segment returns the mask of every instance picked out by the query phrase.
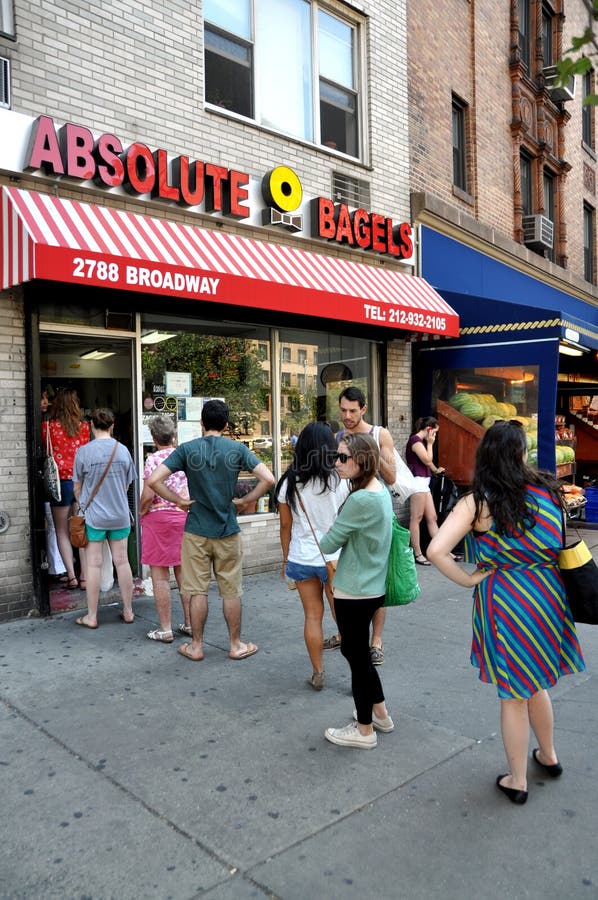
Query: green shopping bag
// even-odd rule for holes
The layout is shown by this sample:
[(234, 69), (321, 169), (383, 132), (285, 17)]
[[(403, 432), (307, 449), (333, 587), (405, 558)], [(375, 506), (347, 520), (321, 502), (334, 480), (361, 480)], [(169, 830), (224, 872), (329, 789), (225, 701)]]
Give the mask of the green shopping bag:
[(410, 534), (409, 530), (400, 525), (395, 515), (393, 515), (391, 549), (390, 547), (384, 606), (390, 606), (405, 605), (414, 601), (420, 592), (413, 550), (410, 546)]

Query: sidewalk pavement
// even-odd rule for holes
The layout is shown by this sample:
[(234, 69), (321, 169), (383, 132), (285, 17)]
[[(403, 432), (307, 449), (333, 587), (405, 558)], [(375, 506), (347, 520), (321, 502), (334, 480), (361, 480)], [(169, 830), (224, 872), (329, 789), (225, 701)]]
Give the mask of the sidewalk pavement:
[[(384, 900), (456, 900), (476, 896), (486, 900), (597, 898), (598, 856), (596, 845), (598, 703), (598, 628), (578, 626), (588, 670), (562, 679), (553, 691), (558, 752), (565, 770), (561, 780), (546, 779), (531, 761), (528, 805), (514, 807), (494, 786), (496, 775), (507, 771), (499, 729), (499, 707), (494, 687), (481, 684), (469, 662), (471, 592), (451, 584), (433, 568), (417, 570), (423, 593), (413, 605), (388, 611), (385, 638), (386, 662), (380, 670), (396, 731), (378, 736), (378, 748), (369, 752), (334, 746), (322, 738), (325, 727), (345, 725), (353, 713), (347, 664), (338, 650), (325, 653), (327, 687), (318, 694), (305, 685), (311, 670), (303, 642), (303, 617), (298, 597), (273, 573), (246, 578), (242, 635), (260, 644), (260, 653), (241, 661), (228, 660), (227, 634), (215, 588), (211, 589), (204, 662), (193, 663), (176, 654), (183, 637), (166, 646), (144, 638), (156, 621), (152, 597), (135, 600), (135, 624), (123, 625), (116, 605), (102, 606), (97, 632), (74, 626), (75, 610), (44, 619), (25, 619), (0, 626), (0, 687), (2, 802), (0, 833), (0, 897), (4, 900), (135, 900), (139, 898), (231, 900), (262, 898), (343, 900), (373, 896)], [(181, 621), (176, 600), (172, 623)]]

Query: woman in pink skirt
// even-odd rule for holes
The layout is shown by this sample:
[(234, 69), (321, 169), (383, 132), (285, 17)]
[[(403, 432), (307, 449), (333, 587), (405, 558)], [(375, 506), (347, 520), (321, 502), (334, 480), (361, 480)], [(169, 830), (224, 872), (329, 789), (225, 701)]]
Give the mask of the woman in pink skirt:
[[(148, 427), (157, 450), (147, 458), (144, 470), (144, 485), (140, 503), (140, 515), (142, 519), (142, 564), (149, 565), (157, 613), (160, 625), (146, 634), (149, 639), (170, 644), (174, 638), (171, 621), (170, 566), (174, 569), (175, 578), (180, 592), (181, 578), (181, 545), (186, 519), (186, 512), (159, 497), (148, 485), (147, 480), (154, 469), (166, 460), (174, 449), (175, 429), (173, 420), (166, 416), (155, 416)], [(189, 498), (186, 476), (181, 472), (174, 472), (166, 481), (167, 486), (182, 497)], [(181, 633), (191, 635), (189, 598), (181, 593), (184, 622), (177, 627)]]

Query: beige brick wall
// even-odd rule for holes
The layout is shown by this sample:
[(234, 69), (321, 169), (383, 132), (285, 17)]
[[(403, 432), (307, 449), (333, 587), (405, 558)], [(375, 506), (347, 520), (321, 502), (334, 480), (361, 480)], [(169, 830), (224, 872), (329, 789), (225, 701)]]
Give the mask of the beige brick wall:
[(2, 476), (0, 480), (0, 510), (8, 516), (11, 525), (0, 537), (0, 622), (24, 615), (34, 606), (32, 588), (28, 491), (28, 449), (26, 441), (26, 378), (23, 306), (19, 290), (0, 293), (0, 455), (2, 459)]

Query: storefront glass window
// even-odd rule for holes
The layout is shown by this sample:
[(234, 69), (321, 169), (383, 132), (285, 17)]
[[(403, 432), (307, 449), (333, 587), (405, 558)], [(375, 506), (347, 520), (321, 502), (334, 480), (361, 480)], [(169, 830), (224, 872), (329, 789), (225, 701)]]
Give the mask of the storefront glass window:
[[(176, 420), (179, 443), (201, 435), (201, 405), (205, 398), (223, 398), (231, 410), (230, 438), (242, 441), (279, 476), (291, 459), (294, 438), (307, 423), (316, 419), (330, 422), (334, 430), (338, 430), (338, 395), (345, 385), (359, 385), (368, 398), (372, 347), (367, 341), (315, 332), (275, 329), (237, 323), (218, 323), (161, 316), (144, 315), (141, 320), (143, 439), (145, 455), (152, 449), (149, 427), (150, 416), (167, 413)], [(242, 473), (238, 487), (240, 494), (251, 484), (249, 473)], [(280, 428), (273, 419), (273, 410), (279, 410)], [(277, 364), (273, 367), (273, 347), (278, 354)], [(263, 503), (258, 511), (267, 511)]]

